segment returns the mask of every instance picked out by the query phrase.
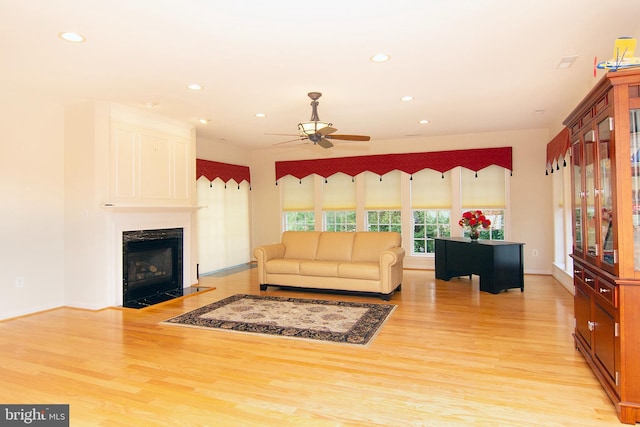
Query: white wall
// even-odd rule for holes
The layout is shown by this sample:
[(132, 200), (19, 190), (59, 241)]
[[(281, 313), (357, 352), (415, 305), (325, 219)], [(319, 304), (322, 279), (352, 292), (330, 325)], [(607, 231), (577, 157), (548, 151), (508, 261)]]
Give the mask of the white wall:
[[(392, 153), (422, 152), (509, 146), (513, 147), (513, 175), (511, 179), (510, 211), (511, 233), (507, 240), (525, 243), (525, 269), (526, 273), (550, 274), (553, 257), (553, 221), (551, 203), (551, 180), (545, 176), (546, 145), (551, 138), (547, 129), (527, 130), (456, 135), (379, 141), (374, 140), (369, 143), (337, 143), (335, 148), (327, 150), (307, 144), (294, 143), (283, 148), (253, 151), (251, 165), (253, 190), (252, 195), (252, 247), (280, 241), (281, 221), (279, 209), (279, 191), (275, 183), (275, 161), (286, 160), (355, 156)], [(538, 256), (533, 256), (533, 250), (537, 250)]]
[[(17, 316), (62, 305), (64, 296), (64, 257), (63, 253), (64, 231), (64, 188), (63, 184), (64, 168), (64, 111), (62, 106), (23, 96), (9, 96), (6, 92), (0, 99), (0, 197), (2, 201), (0, 218), (0, 319)], [(16, 290), (15, 277), (24, 277), (24, 287)]]

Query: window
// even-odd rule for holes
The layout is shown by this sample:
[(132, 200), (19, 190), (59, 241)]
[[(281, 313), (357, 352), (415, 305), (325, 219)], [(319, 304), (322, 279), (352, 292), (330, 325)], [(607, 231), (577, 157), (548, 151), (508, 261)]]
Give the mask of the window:
[(400, 182), (401, 172), (396, 170), (388, 173), (382, 176), (369, 172), (364, 172), (365, 184), (365, 198), (366, 222), (365, 226), (367, 231), (386, 231), (401, 232), (401, 184)]
[(451, 237), (451, 225), (450, 210), (446, 209), (435, 209), (431, 210), (423, 209), (418, 210), (413, 210), (413, 233), (412, 240), (413, 242), (412, 255), (435, 254), (435, 238), (440, 237)]
[[(460, 218), (463, 212), (470, 210), (481, 210), (486, 217), (491, 221), (491, 226), (489, 229), (479, 228), (479, 238), (487, 240), (504, 240), (504, 219), (505, 211), (500, 209), (468, 208), (470, 209), (464, 209), (460, 214)], [(464, 237), (469, 237), (469, 229), (464, 229)]]
[(285, 212), (284, 216), (284, 220), (283, 229), (286, 231), (313, 231), (315, 228), (315, 215), (313, 211), (293, 211), (289, 212)]
[(322, 188), (323, 210), (323, 230), (328, 231), (356, 231), (356, 186), (354, 178), (342, 173), (337, 173), (324, 180)]
[(451, 206), (452, 202), (451, 179), (451, 173), (443, 174), (433, 170), (426, 169), (411, 175), (411, 200), (413, 225), (412, 232), (412, 255), (426, 255), (435, 253), (435, 237), (451, 237)]
[(389, 231), (401, 233), (401, 210), (372, 210), (367, 212), (367, 231), (373, 231), (384, 232)]
[[(506, 170), (498, 166), (492, 165), (477, 172), (477, 177), (475, 172), (462, 168), (461, 177), (461, 198), (463, 211), (460, 213), (460, 217), (464, 211), (473, 210), (481, 210), (485, 216), (491, 220), (491, 229), (486, 229), (480, 228), (480, 239), (493, 240), (504, 240), (505, 228), (504, 224), (506, 201)], [(464, 230), (464, 236), (468, 238), (468, 230)]]
[(283, 230), (288, 231), (309, 231), (315, 229), (314, 198), (314, 176), (312, 175), (303, 179), (299, 179), (291, 176), (284, 177), (279, 180), (280, 190), (282, 194), (283, 218)]
[(249, 184), (245, 181), (239, 184), (232, 180), (226, 185), (219, 177), (210, 182), (206, 177), (200, 177), (196, 183), (198, 205), (207, 207), (197, 211), (198, 228), (198, 263), (203, 274), (249, 262), (251, 258), (250, 252), (249, 219)]
[(327, 211), (323, 212), (324, 218), (323, 217), (324, 230), (327, 231), (350, 232), (356, 231), (356, 212), (355, 211)]

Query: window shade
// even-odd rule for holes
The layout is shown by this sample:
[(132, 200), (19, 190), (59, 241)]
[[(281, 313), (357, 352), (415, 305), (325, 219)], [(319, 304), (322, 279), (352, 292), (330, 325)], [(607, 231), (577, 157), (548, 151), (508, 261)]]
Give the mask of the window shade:
[(282, 192), (283, 210), (288, 211), (293, 211), (314, 210), (314, 180), (312, 175), (301, 180), (291, 176), (287, 176), (280, 180), (280, 191)]
[(444, 175), (439, 172), (427, 169), (412, 174), (411, 181), (411, 205), (413, 209), (436, 208), (450, 208), (452, 203), (451, 184), (451, 172)]
[(369, 172), (364, 172), (365, 186), (365, 209), (370, 210), (376, 210), (399, 209), (401, 206), (401, 186), (400, 181), (401, 173), (398, 171), (393, 171), (383, 175), (381, 180), (380, 175)]
[(352, 177), (342, 173), (337, 173), (327, 178), (323, 185), (323, 210), (352, 210), (356, 208), (356, 185)]
[(462, 169), (461, 176), (461, 196), (463, 208), (506, 208), (505, 174), (505, 169), (497, 166), (490, 166), (478, 172), (476, 177), (476, 172), (465, 169)]

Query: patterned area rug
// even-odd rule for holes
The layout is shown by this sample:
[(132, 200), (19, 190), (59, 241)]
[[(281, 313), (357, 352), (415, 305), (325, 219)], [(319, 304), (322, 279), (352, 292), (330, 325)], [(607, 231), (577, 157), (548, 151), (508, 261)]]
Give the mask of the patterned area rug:
[(238, 294), (167, 320), (161, 323), (251, 333), (273, 335), (284, 337), (325, 341), (348, 344), (368, 345), (397, 306), (392, 304), (375, 304), (329, 300), (290, 298)]

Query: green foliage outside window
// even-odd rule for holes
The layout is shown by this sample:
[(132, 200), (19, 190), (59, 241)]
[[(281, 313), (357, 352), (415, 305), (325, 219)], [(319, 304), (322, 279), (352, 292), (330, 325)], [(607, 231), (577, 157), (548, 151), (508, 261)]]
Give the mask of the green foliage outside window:
[(367, 231), (373, 231), (384, 232), (388, 231), (401, 233), (401, 210), (375, 210), (373, 211), (367, 211)]
[(325, 231), (346, 232), (356, 232), (356, 211), (324, 211), (324, 223)]
[(451, 215), (449, 210), (413, 210), (413, 254), (431, 254), (435, 253), (435, 238), (442, 237), (451, 237), (451, 225), (450, 221)]
[(296, 211), (292, 212), (285, 212), (285, 225), (284, 229), (287, 231), (313, 231), (315, 228), (315, 217), (314, 212), (310, 211)]

